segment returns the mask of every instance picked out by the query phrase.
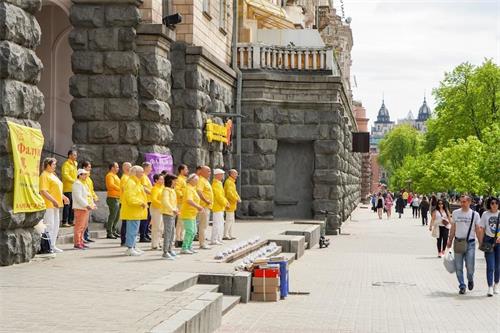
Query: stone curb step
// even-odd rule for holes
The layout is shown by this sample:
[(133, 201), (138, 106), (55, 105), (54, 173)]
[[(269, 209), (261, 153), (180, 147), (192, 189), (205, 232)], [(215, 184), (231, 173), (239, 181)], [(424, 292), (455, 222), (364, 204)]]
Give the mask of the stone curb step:
[(231, 310), (237, 305), (240, 303), (241, 296), (228, 296), (224, 295), (223, 297), (222, 304), (222, 316), (223, 316), (229, 312)]
[(192, 273), (187, 273), (177, 272), (175, 273), (171, 273), (146, 284), (140, 286), (134, 289), (138, 291), (184, 291), (187, 289), (196, 285), (198, 281), (198, 274)]

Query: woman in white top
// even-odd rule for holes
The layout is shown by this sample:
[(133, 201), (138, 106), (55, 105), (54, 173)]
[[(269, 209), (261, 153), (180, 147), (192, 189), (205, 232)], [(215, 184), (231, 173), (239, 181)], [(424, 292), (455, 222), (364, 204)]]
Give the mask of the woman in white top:
[(417, 218), (421, 217), (419, 215), (420, 199), (417, 194), (416, 194), (412, 201), (411, 205), (412, 209), (412, 214), (413, 218)]
[(79, 169), (77, 172), (77, 180), (73, 183), (72, 188), (73, 207), (75, 219), (74, 232), (74, 248), (83, 250), (88, 247), (83, 241), (83, 234), (87, 227), (88, 223), (90, 210), (95, 209), (95, 207), (93, 199), (89, 189), (85, 182), (88, 176), (89, 172), (84, 169)]
[(488, 289), (487, 296), (491, 297), (500, 292), (500, 222), (499, 201), (500, 200), (494, 197), (487, 198), (486, 205), (487, 211), (485, 211), (481, 217), (480, 224), (481, 232), (479, 236), (480, 243), (486, 242), (494, 244), (493, 252), (485, 252), (486, 270)]
[(432, 235), (437, 238), (438, 257), (441, 258), (444, 254), (448, 240), (449, 231), (451, 227), (451, 214), (446, 208), (443, 200), (438, 200), (436, 208), (431, 215), (431, 222), (429, 228), (430, 231), (432, 231)]

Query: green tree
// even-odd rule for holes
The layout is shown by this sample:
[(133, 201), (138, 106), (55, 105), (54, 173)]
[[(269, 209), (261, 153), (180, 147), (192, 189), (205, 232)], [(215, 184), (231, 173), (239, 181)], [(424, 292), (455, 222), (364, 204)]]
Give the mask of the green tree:
[(417, 156), (421, 148), (422, 136), (416, 129), (409, 125), (400, 125), (402, 126), (397, 126), (386, 135), (385, 138), (380, 141), (379, 146), (380, 152), (378, 158), (380, 164), (391, 174), (402, 166), (403, 163), (406, 156)]

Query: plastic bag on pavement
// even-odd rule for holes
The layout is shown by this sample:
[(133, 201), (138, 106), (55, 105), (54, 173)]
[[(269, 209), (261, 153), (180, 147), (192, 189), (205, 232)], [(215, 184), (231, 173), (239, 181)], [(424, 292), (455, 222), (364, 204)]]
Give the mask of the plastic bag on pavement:
[(443, 264), (446, 270), (450, 273), (455, 273), (456, 269), (455, 264), (454, 255), (452, 251), (448, 251), (443, 260)]

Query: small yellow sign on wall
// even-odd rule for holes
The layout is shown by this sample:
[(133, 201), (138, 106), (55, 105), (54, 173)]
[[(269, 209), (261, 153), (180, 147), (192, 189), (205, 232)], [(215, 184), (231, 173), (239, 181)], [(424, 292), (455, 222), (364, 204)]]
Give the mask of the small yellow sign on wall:
[(228, 145), (230, 144), (232, 127), (232, 120), (228, 120), (224, 125), (220, 125), (213, 122), (212, 120), (208, 119), (206, 125), (206, 133), (207, 141), (210, 142), (215, 141), (222, 142)]

